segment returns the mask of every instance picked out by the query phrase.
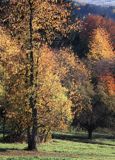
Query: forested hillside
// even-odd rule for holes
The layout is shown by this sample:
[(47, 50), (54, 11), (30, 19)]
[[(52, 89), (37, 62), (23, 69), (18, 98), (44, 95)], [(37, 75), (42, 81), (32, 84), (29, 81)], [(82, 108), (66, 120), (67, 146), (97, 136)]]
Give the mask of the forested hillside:
[(87, 4), (85, 3), (90, 4), (92, 4), (104, 6), (115, 6), (115, 1), (113, 0), (92, 0), (94, 1), (90, 0), (73, 0), (76, 2), (83, 3)]
[(79, 3), (75, 2), (76, 5), (79, 5), (79, 9), (77, 10), (76, 8), (75, 13), (77, 17), (79, 17), (83, 18), (87, 16), (92, 14), (93, 15), (100, 15), (107, 18), (113, 18), (111, 19), (115, 20), (115, 5), (111, 6), (113, 5), (106, 5), (106, 3), (104, 3), (101, 5), (99, 5), (101, 3), (97, 3), (97, 5), (95, 4), (88, 3), (84, 4), (85, 3)]
[[(89, 15), (81, 19), (79, 15), (79, 6), (73, 7), (71, 1), (57, 0), (9, 0), (0, 2), (0, 128), (3, 135), (2, 142), (26, 142), (28, 151), (38, 150), (36, 145), (51, 140), (53, 132), (68, 131), (75, 129), (81, 129), (87, 131), (88, 135), (88, 139), (92, 139), (92, 133), (99, 128), (106, 128), (114, 132), (115, 126), (115, 46), (115, 21), (106, 17), (115, 18), (112, 12), (107, 12), (106, 16), (96, 15), (97, 13), (93, 6), (85, 5), (86, 12), (81, 5), (81, 11), (84, 16), (91, 10), (96, 13), (93, 15)], [(97, 6), (99, 13), (102, 8)], [(76, 15), (72, 14), (77, 10)], [(75, 18), (74, 16), (78, 16), (79, 18)], [(109, 7), (104, 12), (109, 10)]]

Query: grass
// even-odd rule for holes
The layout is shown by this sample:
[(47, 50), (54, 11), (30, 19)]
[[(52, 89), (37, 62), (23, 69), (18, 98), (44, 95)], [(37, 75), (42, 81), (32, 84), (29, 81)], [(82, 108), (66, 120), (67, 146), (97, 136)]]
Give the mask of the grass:
[[(112, 146), (104, 144), (103, 145), (97, 144), (84, 143), (76, 142), (63, 141), (63, 142), (59, 140), (57, 140), (53, 142), (46, 145), (47, 144), (42, 145), (42, 150), (52, 152), (50, 151), (59, 152), (70, 153), (75, 155), (75, 154), (79, 157), (76, 159), (84, 160), (89, 159), (100, 160), (98, 159), (103, 160), (108, 160), (112, 159), (111, 160), (115, 159), (115, 153), (114, 151), (115, 147)], [(112, 142), (109, 141), (109, 142), (107, 141), (108, 144)]]
[[(86, 136), (84, 133), (79, 135), (67, 134), (61, 134), (57, 133), (53, 136), (57, 139), (54, 139), (50, 142), (42, 144), (39, 146), (39, 150), (40, 154), (36, 155), (33, 154), (32, 156), (27, 154), (26, 152), (26, 157), (25, 155), (20, 156), (20, 154), (26, 146), (26, 144), (21, 144), (17, 143), (13, 144), (6, 144), (0, 143), (0, 160), (114, 160), (115, 158), (115, 142), (113, 137), (106, 134), (95, 134), (94, 139), (92, 140), (88, 140), (87, 141)], [(12, 154), (12, 152), (19, 152), (19, 155), (9, 155), (9, 150)], [(6, 153), (6, 155), (1, 155), (2, 152)], [(61, 139), (65, 138), (64, 139), (64, 140)], [(81, 136), (82, 134), (82, 138)]]
[(27, 158), (22, 157), (18, 158), (2, 158), (2, 160), (76, 160), (72, 158), (73, 159), (69, 158), (60, 158), (62, 159), (58, 158), (53, 158), (55, 157), (49, 158), (37, 158), (35, 157), (31, 158)]

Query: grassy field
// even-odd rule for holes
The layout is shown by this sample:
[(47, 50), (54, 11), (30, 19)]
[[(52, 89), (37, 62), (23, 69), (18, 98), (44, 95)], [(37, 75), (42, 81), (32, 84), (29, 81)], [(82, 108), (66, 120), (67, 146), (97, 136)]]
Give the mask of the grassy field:
[(30, 152), (22, 150), (26, 147), (26, 144), (17, 144), (19, 143), (11, 144), (6, 144), (0, 143), (0, 160), (115, 160), (115, 142), (113, 137), (106, 134), (95, 134), (93, 140), (88, 140), (84, 134), (77, 135), (67, 134), (55, 134), (54, 137), (56, 138), (51, 141), (47, 143), (41, 144), (42, 145), (38, 146), (39, 152)]

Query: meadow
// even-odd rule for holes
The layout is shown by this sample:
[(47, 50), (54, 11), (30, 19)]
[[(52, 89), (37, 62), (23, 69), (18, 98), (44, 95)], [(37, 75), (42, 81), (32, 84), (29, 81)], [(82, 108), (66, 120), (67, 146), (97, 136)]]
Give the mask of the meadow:
[(115, 158), (115, 144), (114, 137), (110, 135), (106, 134), (99, 134), (95, 133), (94, 136), (95, 137), (91, 140), (88, 140), (86, 136), (87, 135), (83, 133), (76, 135), (72, 134), (56, 133), (53, 135), (53, 139), (49, 142), (41, 144), (38, 147), (38, 152), (29, 152), (23, 149), (27, 148), (25, 143), (13, 143), (9, 144), (4, 143), (0, 143), (0, 160), (114, 160)]

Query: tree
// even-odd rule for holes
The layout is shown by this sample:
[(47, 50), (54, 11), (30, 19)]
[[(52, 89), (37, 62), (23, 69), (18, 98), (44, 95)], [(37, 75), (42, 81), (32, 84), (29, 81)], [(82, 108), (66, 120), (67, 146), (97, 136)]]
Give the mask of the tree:
[(115, 24), (114, 24), (115, 22), (111, 19), (106, 18), (102, 16), (92, 15), (87, 16), (82, 22), (82, 25), (80, 26), (82, 26), (80, 31), (77, 35), (76, 33), (75, 40), (73, 42), (73, 47), (75, 52), (77, 52), (77, 54), (81, 57), (86, 57), (88, 53), (90, 48), (89, 47), (90, 38), (92, 34), (93, 31), (100, 27), (101, 28), (105, 30), (109, 33), (110, 41), (112, 45), (112, 48), (115, 49), (115, 45), (114, 41), (115, 37), (114, 38), (115, 32)]
[[(87, 115), (87, 118), (83, 112), (84, 110), (86, 113), (91, 112), (92, 107), (91, 102), (92, 104), (92, 98), (94, 94), (93, 87), (90, 82), (91, 82), (90, 76), (90, 72), (87, 68), (85, 64), (76, 56), (73, 54), (71, 50), (69, 50), (65, 49), (67, 50), (63, 50), (56, 56), (58, 56), (59, 66), (58, 68), (60, 68), (59, 73), (63, 71), (64, 72), (65, 72), (64, 76), (62, 79), (62, 81), (63, 85), (67, 87), (69, 91), (69, 98), (71, 99), (72, 103), (72, 109), (71, 107), (72, 115), (72, 125), (76, 127), (78, 123), (81, 124), (80, 121), (81, 118), (82, 120), (82, 122), (86, 123), (86, 122), (89, 117), (89, 115)], [(82, 125), (81, 125), (82, 127), (84, 126)], [(62, 71), (60, 70), (63, 69)], [(83, 114), (82, 116), (80, 115)]]
[(82, 107), (80, 111), (77, 109), (74, 110), (74, 116), (72, 124), (74, 127), (79, 126), (83, 129), (85, 129), (88, 133), (88, 138), (91, 139), (92, 139), (92, 134), (95, 129), (99, 127), (103, 128), (104, 127), (112, 128), (113, 126), (112, 120), (114, 116), (114, 112), (115, 110), (114, 105), (115, 107), (114, 95), (109, 94), (107, 84), (103, 81), (99, 79), (98, 80), (98, 84), (95, 85), (95, 84), (88, 81), (87, 83), (88, 83), (87, 85), (83, 85), (80, 89), (80, 93), (82, 96), (81, 103)]
[[(39, 116), (37, 121), (38, 125), (38, 131), (37, 138), (40, 142), (46, 140), (48, 135), (52, 129), (56, 129), (60, 128), (61, 129), (66, 127), (71, 118), (71, 108), (72, 102), (68, 98), (67, 93), (68, 95), (68, 91), (61, 83), (61, 79), (63, 72), (59, 76), (58, 69), (58, 64), (55, 55), (47, 46), (43, 46), (39, 51), (39, 57), (37, 60), (38, 54), (35, 50), (35, 59), (36, 64), (35, 68), (37, 80), (36, 83), (37, 86), (36, 91), (36, 96), (37, 94), (36, 100), (37, 110), (39, 110)], [(31, 89), (27, 87), (25, 80), (26, 69), (25, 62), (25, 56), (23, 52), (23, 55), (18, 45), (6, 32), (1, 29), (1, 35), (0, 33), (1, 38), (0, 45), (3, 51), (4, 51), (1, 58), (2, 65), (5, 71), (4, 81), (5, 85), (5, 101), (8, 102), (6, 107), (7, 111), (7, 116), (6, 114), (7, 122), (7, 128), (10, 131), (9, 138), (11, 137), (16, 138), (13, 140), (18, 140), (21, 136), (25, 136), (25, 132), (32, 124), (32, 118), (31, 114), (32, 112), (29, 105), (29, 101), (28, 97), (31, 93)], [(7, 66), (6, 64), (7, 61)]]
[[(107, 32), (101, 28), (100, 28), (93, 31), (91, 39), (89, 46), (90, 48), (88, 56), (88, 63), (87, 61), (88, 66), (91, 71), (92, 75), (91, 74), (92, 79), (92, 83), (94, 94), (91, 98), (91, 108), (89, 111), (88, 109), (81, 112), (80, 119), (79, 118), (80, 124), (81, 126), (86, 129), (89, 130), (89, 138), (93, 137), (92, 136), (92, 131), (98, 127), (107, 127), (108, 122), (109, 118), (113, 116), (112, 112), (114, 112), (114, 97), (111, 93), (110, 87), (108, 85), (107, 78), (109, 82), (108, 75), (111, 75), (111, 79), (113, 74), (114, 55), (111, 43), (110, 44), (109, 36)], [(82, 117), (84, 116), (87, 120), (86, 122)]]
[[(69, 101), (67, 94), (68, 94), (68, 90), (61, 84), (61, 78), (58, 73), (58, 64), (57, 64), (55, 55), (51, 50), (44, 46), (41, 50), (40, 59), (39, 58), (40, 64), (38, 61), (39, 66), (39, 70), (38, 68), (39, 74), (38, 80), (39, 82), (39, 88), (37, 92), (39, 96), (38, 97), (39, 100), (36, 102), (38, 102), (39, 110), (41, 114), (39, 116), (39, 122), (40, 126), (45, 126), (39, 128), (39, 132), (41, 130), (46, 133), (46, 136), (52, 130), (64, 129), (68, 124), (68, 123), (71, 119), (71, 107), (72, 103), (70, 99)], [(46, 139), (48, 137), (44, 137), (45, 135), (40, 138), (44, 138)]]
[(94, 61), (104, 59), (112, 59), (110, 58), (114, 57), (113, 49), (109, 38), (109, 35), (106, 30), (102, 29), (103, 28), (99, 28), (95, 30), (92, 33), (91, 40), (89, 44), (89, 46), (90, 50), (88, 55), (91, 61), (91, 59)]
[[(36, 63), (39, 56), (39, 52), (37, 57), (35, 53), (36, 49), (38, 51), (40, 46), (44, 39), (44, 34), (46, 39), (48, 39), (47, 43), (51, 41), (50, 40), (54, 39), (55, 35), (59, 33), (60, 30), (65, 36), (65, 27), (67, 26), (65, 22), (67, 20), (69, 20), (69, 14), (64, 5), (60, 2), (61, 4), (50, 1), (37, 1), (31, 0), (17, 1), (13, 1), (13, 0), (9, 2), (8, 18), (3, 20), (8, 22), (7, 23), (6, 27), (10, 28), (11, 34), (12, 36), (17, 38), (18, 39), (21, 46), (21, 48), (23, 48), (27, 54), (26, 63), (27, 61), (26, 75), (26, 79), (27, 85), (29, 92), (28, 96), (30, 109), (32, 110), (31, 114), (32, 118), (32, 121), (31, 126), (28, 127), (28, 148), (29, 150), (33, 150), (37, 148), (36, 145), (37, 136), (38, 124), (38, 116), (37, 103), (36, 96), (37, 98), (36, 91), (37, 85), (36, 66), (35, 61)], [(44, 21), (45, 17), (46, 19), (44, 24)], [(40, 34), (40, 39), (39, 37)]]
[[(97, 127), (97, 123), (98, 123), (96, 118), (97, 112), (93, 104), (93, 98), (95, 94), (95, 93), (93, 89), (93, 85), (91, 83), (91, 79), (89, 78), (90, 79), (86, 79), (85, 83), (83, 83), (83, 84), (79, 86), (79, 88), (78, 92), (81, 98), (80, 99), (80, 103), (79, 103), (75, 101), (76, 103), (76, 108), (75, 106), (73, 112), (74, 114), (72, 124), (73, 128), (74, 127), (80, 126), (83, 130), (84, 128), (88, 133), (88, 138), (91, 139), (92, 137), (92, 133), (95, 129)], [(80, 106), (80, 110), (79, 108)]]
[[(36, 99), (37, 110), (39, 110), (39, 115), (37, 123), (38, 123), (38, 128), (37, 141), (41, 142), (46, 141), (48, 136), (53, 129), (57, 130), (58, 128), (63, 129), (67, 126), (71, 118), (71, 100), (69, 100), (67, 95), (68, 91), (64, 86), (62, 86), (58, 72), (57, 64), (55, 60), (55, 55), (48, 47), (44, 46), (39, 50), (40, 54), (36, 69), (38, 73), (37, 75), (39, 75), (37, 78), (37, 84), (36, 93), (37, 96)], [(29, 106), (29, 102), (27, 98), (27, 91), (25, 87), (25, 82), (22, 74), (22, 77), (18, 78), (18, 81), (15, 81), (11, 88), (8, 92), (8, 99), (11, 105), (9, 107), (9, 128), (14, 131), (13, 132), (13, 136), (17, 135), (17, 138), (21, 136), (25, 135), (25, 132), (29, 125), (30, 128), (32, 122), (31, 117), (31, 111)], [(31, 90), (28, 90), (28, 94), (30, 95)]]
[[(112, 82), (114, 78), (113, 74), (114, 62), (114, 55), (111, 43), (110, 44), (109, 36), (107, 32), (101, 28), (98, 28), (92, 32), (92, 34), (89, 45), (90, 51), (89, 49), (88, 59), (84, 61), (89, 70), (89, 78), (86, 82), (87, 85), (83, 84), (80, 88), (80, 92), (82, 96), (81, 102), (82, 106), (82, 108), (80, 112), (79, 113), (76, 109), (74, 115), (73, 122), (73, 126), (75, 126), (79, 125), (84, 129), (88, 131), (88, 138), (92, 139), (92, 134), (94, 130), (98, 127), (108, 127), (108, 124), (110, 124), (114, 114), (114, 96), (110, 94), (113, 93), (108, 85), (109, 79), (108, 79), (108, 75), (112, 78)], [(108, 80), (108, 82), (107, 83), (107, 78)]]
[(91, 63), (91, 67), (93, 72), (93, 76), (99, 80), (103, 81), (108, 87), (108, 91), (112, 94), (114, 95), (114, 64), (115, 58), (114, 53), (111, 42), (110, 42), (108, 33), (104, 30), (99, 28), (99, 29), (94, 30), (92, 34), (91, 40), (89, 45), (90, 49), (88, 57)]
[[(4, 94), (3, 98), (2, 102), (3, 101), (1, 105), (4, 110), (6, 114), (4, 115), (6, 120), (5, 121), (9, 120), (8, 119), (8, 115), (10, 118), (11, 114), (10, 116), (8, 101), (9, 103), (8, 96), (9, 98), (8, 92), (12, 87), (18, 80), (18, 86), (19, 84), (18, 77), (22, 78), (21, 75), (22, 75), (22, 71), (24, 71), (23, 62), (24, 54), (22, 57), (22, 53), (19, 47), (18, 46), (17, 42), (13, 39), (12, 39), (8, 33), (4, 31), (2, 27), (0, 27), (0, 45), (1, 51), (0, 49), (1, 54), (0, 61), (0, 66), (3, 71), (2, 78), (2, 85), (4, 89)], [(20, 83), (23, 81), (20, 79), (21, 80)], [(15, 94), (17, 94), (16, 92)]]
[[(110, 128), (110, 125), (112, 128), (111, 121), (109, 121), (113, 118), (114, 112), (113, 113), (114, 102), (113, 98), (109, 95), (108, 94), (106, 86), (104, 83), (100, 82), (96, 87), (97, 87), (94, 91), (93, 88), (90, 87), (89, 89), (93, 91), (91, 92), (94, 94), (89, 94), (85, 93), (85, 98), (83, 100), (84, 107), (83, 108), (79, 113), (76, 111), (73, 121), (73, 126), (77, 127), (75, 126), (79, 125), (82, 129), (85, 129), (88, 133), (88, 138), (91, 139), (92, 139), (92, 135), (94, 130), (99, 127), (103, 128), (106, 127)], [(87, 98), (86, 96), (87, 94)]]
[(114, 21), (111, 19), (106, 18), (102, 16), (99, 16), (91, 15), (87, 17), (84, 21), (83, 28), (83, 32), (82, 30), (81, 37), (82, 35), (84, 39), (85, 38), (84, 35), (88, 35), (86, 36), (88, 40), (90, 40), (89, 38), (93, 30), (97, 29), (99, 27), (105, 29), (103, 30), (107, 30), (107, 31), (110, 35), (110, 40), (112, 44), (112, 47), (115, 48), (114, 40), (114, 36), (115, 28)]
[[(114, 58), (115, 58), (112, 45), (109, 38), (109, 35), (104, 29), (100, 28), (93, 31), (91, 39), (89, 46), (90, 50), (89, 51), (88, 59), (89, 59), (90, 68), (92, 71), (92, 80), (94, 88), (95, 94), (94, 99), (93, 97), (94, 105), (98, 110), (100, 114), (100, 116), (97, 116), (98, 120), (98, 125), (103, 126), (101, 127), (106, 126), (106, 128), (108, 123), (109, 125), (109, 119), (113, 117), (114, 109), (115, 111), (114, 104), (114, 85), (112, 85), (112, 81), (114, 81)], [(113, 87), (113, 90), (110, 86), (110, 82)], [(98, 109), (100, 105), (101, 109), (101, 110)], [(104, 118), (101, 118), (102, 117)], [(102, 124), (104, 125), (101, 125)]]

